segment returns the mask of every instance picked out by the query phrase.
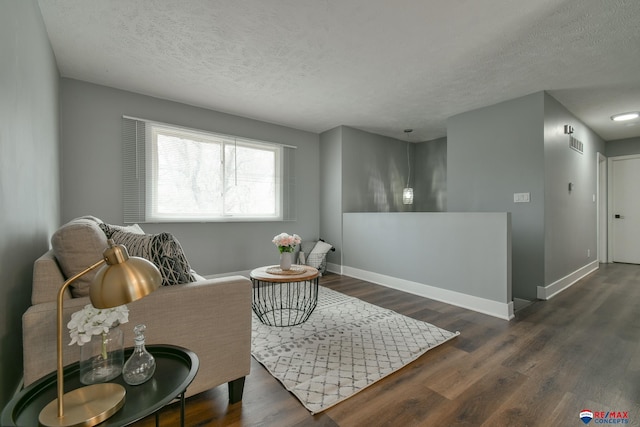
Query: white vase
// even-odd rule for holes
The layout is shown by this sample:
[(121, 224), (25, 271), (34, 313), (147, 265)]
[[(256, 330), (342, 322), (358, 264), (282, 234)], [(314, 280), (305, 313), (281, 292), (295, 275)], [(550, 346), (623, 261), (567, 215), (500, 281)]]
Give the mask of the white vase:
[(108, 381), (116, 377), (121, 374), (124, 360), (123, 347), (123, 334), (120, 328), (117, 326), (112, 328), (106, 333), (99, 335), (94, 335), (90, 341), (81, 346), (79, 366), (80, 364), (80, 381), (86, 385)]
[(282, 252), (280, 255), (280, 269), (284, 271), (290, 270), (292, 263), (293, 253), (289, 252)]

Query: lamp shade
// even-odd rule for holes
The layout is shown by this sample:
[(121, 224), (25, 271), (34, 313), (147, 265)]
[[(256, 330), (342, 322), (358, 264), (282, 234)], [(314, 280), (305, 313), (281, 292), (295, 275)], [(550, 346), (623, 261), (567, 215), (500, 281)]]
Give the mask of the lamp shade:
[(101, 309), (119, 306), (142, 298), (157, 289), (161, 283), (161, 276), (156, 266), (148, 260), (138, 257), (129, 257), (126, 247), (122, 245), (117, 245), (109, 239), (110, 246), (104, 251), (103, 255), (106, 262), (96, 273), (94, 280), (90, 288), (90, 299), (93, 306)]

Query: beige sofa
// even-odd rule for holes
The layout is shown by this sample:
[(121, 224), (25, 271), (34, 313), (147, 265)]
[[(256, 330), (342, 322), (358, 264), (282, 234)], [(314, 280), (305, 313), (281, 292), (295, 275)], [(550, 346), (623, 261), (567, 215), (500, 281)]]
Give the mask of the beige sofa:
[[(199, 356), (200, 366), (197, 375), (185, 394), (190, 396), (225, 383), (229, 383), (229, 399), (232, 404), (241, 400), (245, 377), (250, 371), (251, 311), (251, 282), (246, 277), (236, 276), (207, 280), (196, 275), (197, 282), (161, 287), (147, 297), (129, 304), (129, 322), (120, 326), (124, 333), (125, 347), (133, 346), (133, 326), (142, 323), (146, 324), (146, 343), (151, 344), (171, 344), (185, 347), (195, 352)], [(101, 247), (106, 247), (106, 236), (95, 217), (83, 217), (64, 225), (52, 238), (53, 248), (35, 261), (32, 294), (32, 304), (23, 315), (23, 337), (24, 381), (25, 387), (56, 369), (56, 294), (65, 280), (64, 269), (55, 254), (62, 252), (61, 247), (71, 248), (71, 260), (78, 263), (79, 259)], [(67, 289), (64, 305), (64, 322), (63, 341), (65, 365), (78, 360), (80, 349), (77, 345), (69, 346), (70, 340), (66, 326), (72, 314), (90, 303), (88, 296), (74, 298)], [(62, 233), (64, 237), (61, 245), (59, 237)], [(101, 258), (97, 258), (86, 267)]]

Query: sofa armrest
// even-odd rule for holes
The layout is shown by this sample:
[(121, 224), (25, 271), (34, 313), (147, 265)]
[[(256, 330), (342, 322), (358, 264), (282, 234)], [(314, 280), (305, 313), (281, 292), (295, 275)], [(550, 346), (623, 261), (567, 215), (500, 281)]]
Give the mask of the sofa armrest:
[(172, 344), (182, 346), (196, 352), (200, 361), (200, 371), (187, 391), (189, 396), (250, 374), (251, 361), (252, 285), (250, 280), (240, 275), (180, 285), (162, 287), (147, 297), (129, 304), (130, 314), (130, 322), (124, 326), (127, 346), (133, 345), (133, 328), (136, 324), (143, 323), (147, 326), (145, 333), (147, 344)]
[[(194, 381), (186, 392), (188, 396), (198, 393), (249, 374), (251, 352), (251, 282), (243, 276), (233, 276), (185, 284), (162, 287), (145, 298), (129, 304), (129, 323), (122, 325), (126, 348), (133, 345), (133, 327), (143, 322), (147, 327), (145, 334), (147, 344), (171, 344), (185, 347), (195, 352), (200, 359), (200, 369)], [(30, 307), (23, 317), (24, 381), (25, 387), (56, 368), (56, 350), (55, 303), (45, 303)], [(64, 347), (64, 365), (79, 360), (79, 346), (67, 346), (70, 340), (65, 326), (63, 338)], [(69, 321), (71, 314), (90, 302), (86, 296), (65, 301), (64, 314), (65, 325)]]
[[(57, 293), (66, 280), (61, 271), (54, 254), (53, 250), (49, 250), (34, 262), (33, 273), (32, 293), (31, 304), (34, 305), (46, 302), (55, 302), (57, 298)], [(68, 287), (65, 291), (65, 299), (70, 299), (72, 295)]]

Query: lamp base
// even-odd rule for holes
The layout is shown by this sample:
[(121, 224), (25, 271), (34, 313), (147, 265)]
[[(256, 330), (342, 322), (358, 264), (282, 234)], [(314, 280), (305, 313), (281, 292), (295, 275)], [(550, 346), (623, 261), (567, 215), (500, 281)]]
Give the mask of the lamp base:
[(39, 421), (41, 425), (55, 427), (62, 427), (83, 426), (88, 427), (93, 426), (102, 422), (113, 415), (124, 405), (126, 392), (123, 386), (113, 383), (102, 383), (88, 386), (73, 390), (65, 394), (63, 398), (64, 404), (64, 414), (62, 418), (58, 417), (58, 400), (55, 399), (42, 409), (39, 415)]

